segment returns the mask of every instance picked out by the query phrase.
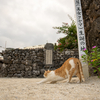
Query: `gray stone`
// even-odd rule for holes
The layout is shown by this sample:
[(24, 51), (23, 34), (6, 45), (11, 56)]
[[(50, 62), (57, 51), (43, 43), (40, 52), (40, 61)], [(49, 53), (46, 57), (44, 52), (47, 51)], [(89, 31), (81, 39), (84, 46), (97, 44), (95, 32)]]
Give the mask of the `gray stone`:
[(36, 67), (37, 65), (37, 63), (33, 63), (33, 65), (31, 66)]
[(38, 70), (33, 70), (33, 75), (39, 75), (40, 73), (40, 71)]
[(54, 47), (52, 43), (46, 43), (45, 48), (46, 49), (54, 49)]
[(71, 53), (71, 51), (65, 51), (65, 55), (70, 55)]
[(46, 69), (42, 69), (40, 70), (41, 74), (44, 74), (45, 70)]
[(18, 76), (19, 78), (23, 76), (21, 74), (17, 74), (17, 78)]

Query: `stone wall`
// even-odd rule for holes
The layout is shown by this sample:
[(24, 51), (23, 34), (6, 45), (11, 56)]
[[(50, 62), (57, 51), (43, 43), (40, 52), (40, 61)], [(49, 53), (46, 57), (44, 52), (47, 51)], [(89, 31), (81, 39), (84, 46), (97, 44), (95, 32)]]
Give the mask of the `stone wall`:
[[(99, 47), (100, 49), (100, 0), (81, 0), (82, 8), (83, 15), (84, 25), (85, 31), (86, 41), (86, 45), (88, 50), (91, 51), (92, 47), (95, 46)], [(89, 67), (89, 72), (91, 76), (97, 75), (97, 73), (93, 73), (93, 69), (94, 71), (93, 67), (91, 67), (93, 68)]]
[(20, 49), (6, 50), (2, 52), (4, 59), (5, 60), (1, 61), (0, 66), (0, 77), (19, 77), (30, 78), (39, 77), (43, 77), (44, 70), (50, 69), (51, 70), (58, 68), (62, 65), (65, 61), (66, 60), (71, 57), (77, 57), (78, 59), (78, 50), (66, 50), (62, 52), (58, 51), (60, 50), (53, 51), (53, 61), (54, 65), (51, 67), (46, 67), (44, 62), (45, 58), (44, 53), (45, 53), (45, 49), (44, 48), (42, 49)]
[(97, 46), (100, 47), (100, 0), (81, 0), (82, 6), (83, 17), (84, 23), (85, 33), (86, 37), (86, 41), (87, 49), (90, 51), (93, 46)]

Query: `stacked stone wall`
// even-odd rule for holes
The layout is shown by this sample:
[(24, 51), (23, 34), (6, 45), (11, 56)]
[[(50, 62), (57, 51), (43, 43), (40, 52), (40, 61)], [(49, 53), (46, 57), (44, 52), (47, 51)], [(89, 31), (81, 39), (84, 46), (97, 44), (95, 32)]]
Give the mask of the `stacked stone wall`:
[(45, 61), (44, 63), (45, 57), (45, 49), (43, 48), (41, 49), (20, 49), (6, 50), (2, 52), (2, 54), (4, 58), (0, 64), (0, 77), (19, 77), (30, 78), (43, 77), (43, 75), (44, 71), (48, 69), (53, 70), (59, 68), (68, 58), (73, 57), (77, 57), (78, 59), (78, 50), (66, 50), (62, 52), (58, 51), (60, 50), (53, 51), (53, 62), (54, 64), (51, 68), (50, 66), (48, 67), (45, 66)]

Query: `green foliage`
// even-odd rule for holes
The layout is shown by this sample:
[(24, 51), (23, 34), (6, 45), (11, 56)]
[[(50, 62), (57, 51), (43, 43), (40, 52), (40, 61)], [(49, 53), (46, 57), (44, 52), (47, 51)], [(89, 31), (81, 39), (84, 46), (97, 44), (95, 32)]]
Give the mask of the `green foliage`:
[(57, 33), (59, 34), (60, 33), (66, 34), (67, 35), (63, 38), (58, 39), (57, 43), (58, 41), (58, 45), (55, 46), (55, 49), (60, 49), (60, 51), (62, 51), (66, 48), (69, 49), (78, 48), (77, 34), (76, 25), (74, 20), (69, 16), (72, 21), (71, 25), (68, 25), (68, 23), (64, 23), (64, 21), (62, 27), (53, 27), (54, 29), (58, 29)]
[(85, 63), (86, 62), (87, 62), (89, 66), (90, 65), (92, 67), (94, 67), (94, 73), (97, 72), (99, 76), (100, 72), (100, 49), (98, 47), (94, 46), (93, 48), (92, 46), (92, 49), (90, 53), (89, 53), (87, 49), (84, 49), (84, 51), (86, 55), (82, 55), (82, 57)]

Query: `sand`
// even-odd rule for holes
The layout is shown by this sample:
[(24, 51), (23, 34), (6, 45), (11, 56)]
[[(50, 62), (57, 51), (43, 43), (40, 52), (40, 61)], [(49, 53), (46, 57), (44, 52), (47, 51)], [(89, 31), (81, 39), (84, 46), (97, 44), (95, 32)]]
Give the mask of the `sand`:
[(100, 80), (99, 78), (95, 76), (96, 77), (90, 77), (87, 81), (80, 84), (77, 83), (78, 78), (73, 78), (71, 82), (72, 83), (66, 83), (66, 79), (65, 81), (61, 81), (54, 84), (45, 83), (43, 84), (36, 84), (36, 82), (37, 82), (43, 79), (43, 78), (12, 78), (0, 78), (0, 100), (100, 100)]

